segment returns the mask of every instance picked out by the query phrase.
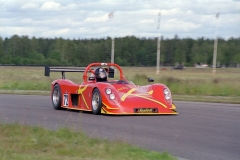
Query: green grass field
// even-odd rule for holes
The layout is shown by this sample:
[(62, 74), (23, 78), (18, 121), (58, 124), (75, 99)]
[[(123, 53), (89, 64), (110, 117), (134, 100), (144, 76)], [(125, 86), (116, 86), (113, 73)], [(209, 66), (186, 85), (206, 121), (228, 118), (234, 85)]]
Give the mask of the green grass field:
[(81, 132), (73, 131), (66, 128), (62, 128), (54, 131), (38, 127), (32, 127), (15, 124), (0, 124), (0, 137), (1, 141), (0, 146), (0, 159), (4, 160), (60, 160), (64, 159), (65, 160), (113, 160), (111, 159), (120, 160), (160, 160), (174, 160), (175, 158), (171, 156), (167, 153), (162, 153), (141, 149), (139, 148), (120, 141), (112, 141), (102, 140), (95, 138), (90, 138)]
[[(148, 84), (147, 79), (149, 77), (154, 78), (156, 83), (163, 83), (169, 87), (173, 95), (173, 99), (178, 100), (191, 100), (191, 97), (196, 97), (197, 100), (205, 101), (222, 102), (225, 98), (226, 102), (236, 103), (240, 103), (240, 68), (218, 68), (214, 75), (211, 68), (186, 68), (183, 70), (174, 70), (171, 68), (162, 68), (159, 75), (156, 75), (156, 67), (123, 67), (123, 71), (126, 78), (131, 81), (138, 85), (144, 85)], [(61, 77), (61, 73), (51, 73), (51, 77), (44, 77), (44, 67), (16, 67), (0, 66), (0, 90), (9, 90), (13, 91), (22, 90), (49, 91), (51, 82), (56, 79)], [(82, 83), (82, 73), (66, 73), (67, 78), (77, 83)], [(212, 96), (216, 97), (213, 100)]]
[[(55, 131), (49, 130), (43, 128), (24, 126), (16, 124), (9, 125), (5, 124), (0, 124), (0, 159), (5, 160), (12, 159), (21, 160), (40, 159), (53, 160), (64, 159), (69, 160), (82, 159), (86, 160), (93, 159), (97, 160), (124, 159), (128, 160), (139, 159), (160, 159), (169, 160), (176, 159), (167, 153), (160, 153), (141, 149), (122, 142), (112, 142), (105, 140), (95, 139), (87, 137), (84, 133), (73, 131), (69, 129), (60, 129)], [(170, 89), (173, 95), (173, 100), (185, 100), (217, 102), (240, 103), (240, 68), (234, 68), (217, 69), (217, 72), (214, 76), (210, 68), (203, 69), (191, 68), (187, 68), (183, 70), (174, 70), (170, 68), (164, 68), (164, 70), (160, 70), (160, 74), (156, 76), (156, 69), (152, 67), (122, 67), (126, 78), (138, 85), (144, 85), (148, 84), (147, 79), (149, 77), (154, 78), (156, 83), (162, 83), (167, 85)], [(49, 94), (50, 86), (51, 82), (56, 79), (61, 77), (61, 73), (51, 73), (50, 77), (44, 77), (44, 67), (14, 67), (0, 66), (0, 93), (40, 94)], [(67, 78), (72, 80), (76, 83), (82, 83), (82, 73), (66, 73)]]

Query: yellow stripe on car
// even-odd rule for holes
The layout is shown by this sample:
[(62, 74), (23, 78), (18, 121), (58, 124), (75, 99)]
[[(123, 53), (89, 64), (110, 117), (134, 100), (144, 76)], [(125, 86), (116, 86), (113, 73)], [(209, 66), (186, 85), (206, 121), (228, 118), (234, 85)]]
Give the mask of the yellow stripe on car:
[(87, 88), (87, 85), (82, 88), (81, 89), (81, 85), (80, 84), (78, 91), (78, 95), (79, 93), (82, 97), (84, 103), (89, 110), (89, 108), (87, 104), (84, 96), (83, 93)]
[[(167, 106), (160, 102), (153, 99), (142, 96), (143, 95), (145, 94), (132, 94), (136, 89), (137, 88), (133, 88), (130, 90), (125, 94), (121, 97), (122, 102), (123, 101), (128, 97), (126, 96), (130, 96), (129, 95), (138, 97), (149, 100), (150, 101), (152, 101), (159, 104), (165, 108), (167, 108)], [(146, 93), (148, 93), (148, 94), (152, 95), (153, 94), (153, 90), (150, 91)]]
[(134, 92), (136, 89), (137, 88), (133, 88), (130, 90), (121, 97), (121, 100), (124, 101), (128, 95), (131, 95), (133, 91)]

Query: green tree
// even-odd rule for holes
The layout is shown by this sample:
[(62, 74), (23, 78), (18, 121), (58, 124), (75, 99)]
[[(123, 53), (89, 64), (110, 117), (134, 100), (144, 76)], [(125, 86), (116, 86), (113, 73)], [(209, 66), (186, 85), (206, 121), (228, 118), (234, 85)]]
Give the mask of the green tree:
[(177, 49), (174, 54), (174, 59), (175, 63), (178, 62), (176, 63), (184, 64), (186, 61), (186, 57), (185, 52), (179, 49)]
[(10, 37), (9, 42), (11, 47), (9, 47), (9, 52), (12, 57), (17, 56), (21, 56), (22, 54), (21, 47), (20, 49), (21, 40), (19, 36), (17, 35), (12, 35), (14, 36)]
[(5, 55), (4, 50), (4, 43), (2, 37), (0, 37), (0, 64), (4, 62)]

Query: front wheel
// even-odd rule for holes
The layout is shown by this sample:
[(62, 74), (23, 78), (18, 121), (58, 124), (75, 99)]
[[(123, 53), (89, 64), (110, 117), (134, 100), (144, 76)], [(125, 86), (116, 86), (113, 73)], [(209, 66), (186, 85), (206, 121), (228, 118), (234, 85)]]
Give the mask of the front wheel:
[(93, 90), (92, 99), (92, 110), (93, 114), (97, 115), (101, 113), (102, 101), (101, 95), (99, 90), (96, 88)]
[(56, 86), (55, 84), (52, 92), (52, 99), (53, 107), (57, 110), (63, 109), (61, 107), (62, 96), (60, 87), (57, 83)]

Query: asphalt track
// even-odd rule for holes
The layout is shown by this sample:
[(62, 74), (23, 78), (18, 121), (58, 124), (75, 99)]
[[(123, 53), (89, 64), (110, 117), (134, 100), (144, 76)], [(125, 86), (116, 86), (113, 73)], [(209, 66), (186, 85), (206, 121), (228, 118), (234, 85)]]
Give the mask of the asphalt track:
[(90, 113), (85, 113), (73, 111), (65, 110), (58, 111), (53, 109), (49, 96), (21, 95), (16, 95), (0, 94), (0, 123), (19, 123), (29, 125), (36, 125), (54, 129), (67, 126), (77, 130), (81, 130), (91, 136), (95, 137), (99, 137), (111, 140), (122, 140), (146, 149), (154, 150), (162, 152), (167, 151), (173, 155), (184, 159), (197, 160), (240, 160), (240, 105), (238, 104), (199, 103), (195, 102), (183, 102), (179, 101), (175, 102), (179, 115), (169, 116), (115, 116), (101, 115), (97, 116)]

